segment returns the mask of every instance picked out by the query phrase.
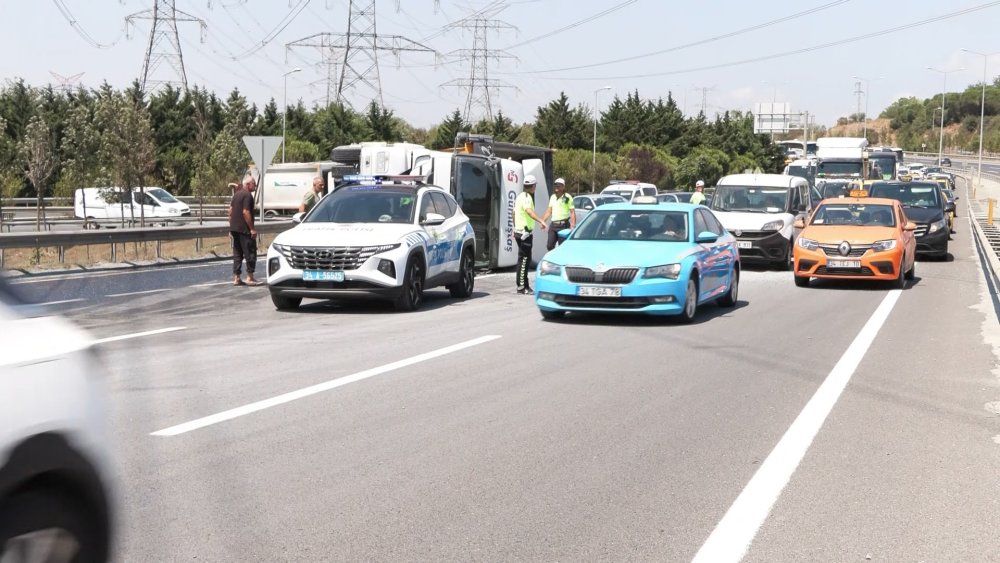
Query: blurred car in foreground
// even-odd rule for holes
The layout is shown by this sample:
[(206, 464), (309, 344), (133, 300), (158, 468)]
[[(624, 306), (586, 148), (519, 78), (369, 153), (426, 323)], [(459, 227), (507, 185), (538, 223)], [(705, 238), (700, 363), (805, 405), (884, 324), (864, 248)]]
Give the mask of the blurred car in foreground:
[(737, 302), (740, 265), (736, 240), (707, 208), (697, 205), (678, 203), (658, 203), (654, 197), (639, 197), (630, 204), (609, 204), (596, 209), (567, 236), (564, 243), (546, 255), (538, 265), (536, 280), (536, 304), (545, 319), (556, 319), (568, 312), (634, 313), (660, 315), (678, 315), (683, 322), (693, 321), (700, 305), (717, 300), (722, 306), (733, 307)]
[(892, 199), (860, 198), (838, 198), (823, 201), (810, 217), (807, 224), (800, 220), (802, 229), (794, 249), (794, 280), (797, 286), (808, 287), (811, 278), (884, 280), (893, 282), (898, 289), (904, 287), (906, 281), (914, 278), (916, 247), (914, 233), (916, 225), (907, 219), (900, 202)]
[(92, 340), (84, 332), (58, 317), (45, 316), (16, 297), (8, 285), (0, 278), (0, 328), (4, 335), (4, 353), (0, 355), (0, 560), (4, 562), (103, 562), (109, 558), (112, 514), (108, 483), (110, 456), (104, 418), (104, 395), (101, 365), (91, 348)]

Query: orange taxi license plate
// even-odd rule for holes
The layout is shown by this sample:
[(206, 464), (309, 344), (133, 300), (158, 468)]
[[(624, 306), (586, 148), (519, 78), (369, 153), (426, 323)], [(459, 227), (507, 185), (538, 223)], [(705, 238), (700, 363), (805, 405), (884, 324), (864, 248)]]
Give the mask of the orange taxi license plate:
[(829, 259), (827, 266), (830, 268), (839, 268), (860, 269), (861, 265), (861, 260), (847, 260)]
[(582, 286), (577, 288), (577, 296), (604, 297), (621, 297), (621, 288), (617, 287), (606, 287)]

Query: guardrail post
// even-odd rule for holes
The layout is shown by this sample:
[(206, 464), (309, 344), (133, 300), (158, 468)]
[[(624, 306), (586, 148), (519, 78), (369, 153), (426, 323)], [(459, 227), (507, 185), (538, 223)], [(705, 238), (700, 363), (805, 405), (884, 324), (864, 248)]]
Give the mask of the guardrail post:
[(65, 260), (65, 246), (61, 245), (60, 244), (57, 248), (57, 257), (59, 264), (63, 264)]
[(161, 242), (160, 240), (156, 240), (155, 249), (155, 256), (158, 261), (161, 257)]
[(994, 209), (996, 201), (994, 198), (989, 198), (988, 201), (987, 224), (993, 226), (993, 221)]
[(111, 261), (113, 262), (117, 262), (117, 250), (116, 245), (113, 241), (111, 244)]

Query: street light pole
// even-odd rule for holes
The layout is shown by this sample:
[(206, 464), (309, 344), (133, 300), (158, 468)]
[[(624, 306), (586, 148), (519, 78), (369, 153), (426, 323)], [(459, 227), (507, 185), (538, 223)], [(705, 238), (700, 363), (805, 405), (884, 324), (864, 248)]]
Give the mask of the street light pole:
[(925, 67), (929, 70), (941, 73), (943, 77), (940, 128), (939, 141), (939, 150), (937, 164), (940, 167), (943, 155), (943, 126), (945, 115), (946, 82), (947, 76), (950, 73), (965, 70), (965, 67), (951, 70), (941, 70), (930, 67)]
[(285, 163), (285, 152), (286, 125), (287, 103), (287, 79), (288, 75), (301, 71), (303, 69), (297, 67), (283, 74), (284, 87), (283, 98), (282, 121), (282, 163)]
[[(865, 82), (865, 109), (863, 119), (864, 119), (863, 128), (863, 136), (867, 141), (867, 123), (869, 116), (870, 83), (873, 80), (857, 76), (852, 76), (856, 80), (860, 80)], [(883, 79), (884, 75), (874, 79), (876, 81)]]
[(597, 125), (598, 103), (598, 96), (600, 92), (613, 89), (611, 86), (605, 86), (594, 91), (595, 103), (593, 113), (593, 140), (592, 163), (592, 178), (591, 191), (596, 191), (596, 145)]
[(981, 186), (982, 165), (983, 149), (984, 119), (985, 100), (987, 73), (987, 65), (989, 57), (1000, 54), (1000, 52), (988, 53), (983, 53), (963, 48), (961, 50), (965, 52), (981, 56), (983, 57), (983, 80), (982, 89), (981, 110), (979, 139), (978, 158), (978, 166), (976, 186)]

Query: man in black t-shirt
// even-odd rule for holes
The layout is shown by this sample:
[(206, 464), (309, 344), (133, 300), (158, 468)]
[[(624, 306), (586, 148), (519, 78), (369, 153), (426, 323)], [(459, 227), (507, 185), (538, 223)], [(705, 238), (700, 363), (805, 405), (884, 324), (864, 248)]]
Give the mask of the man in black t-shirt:
[[(230, 232), (233, 245), (233, 265), (234, 285), (262, 285), (254, 277), (255, 268), (257, 259), (256, 231), (253, 218), (254, 202), (253, 192), (256, 188), (256, 183), (252, 176), (244, 180), (243, 187), (236, 190), (230, 205), (229, 214)], [(242, 263), (246, 261), (247, 279), (246, 283), (241, 279)]]

